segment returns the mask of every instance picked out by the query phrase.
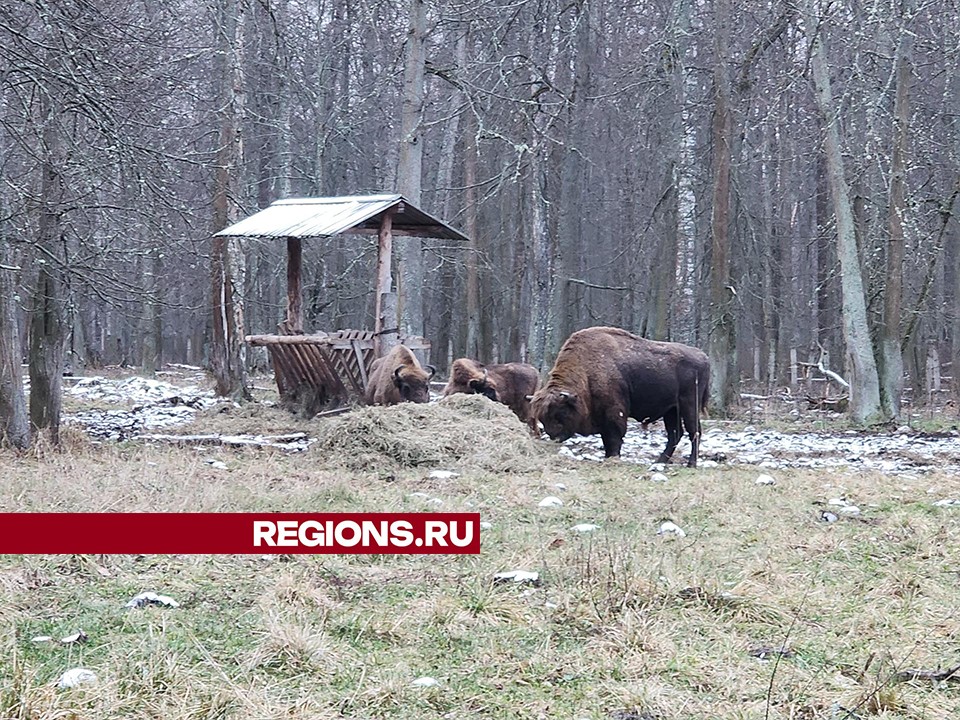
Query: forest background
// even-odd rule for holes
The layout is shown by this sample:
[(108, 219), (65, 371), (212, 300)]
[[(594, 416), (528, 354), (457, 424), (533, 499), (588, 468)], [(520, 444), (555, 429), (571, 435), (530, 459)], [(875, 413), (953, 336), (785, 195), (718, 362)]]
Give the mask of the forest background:
[[(443, 370), (452, 357), (531, 362), (545, 371), (572, 330), (603, 323), (708, 349), (713, 367), (714, 413), (733, 405), (744, 378), (772, 391), (793, 382), (800, 362), (836, 372), (850, 382), (850, 415), (857, 421), (896, 420), (904, 390), (929, 391), (931, 366), (949, 378), (960, 360), (960, 228), (953, 213), (960, 186), (960, 9), (954, 0), (839, 2), (532, 0), (473, 2), (406, 0), (17, 1), (0, 6), (0, 415), (7, 440), (23, 446), (32, 427), (58, 429), (63, 370), (123, 363), (153, 371), (163, 362), (203, 364), (228, 381), (243, 374), (229, 362), (244, 332), (274, 332), (286, 308), (285, 244), (275, 239), (212, 239), (212, 233), (280, 198), (402, 192), (408, 200), (466, 232), (471, 243), (410, 239), (396, 243), (402, 328), (432, 341), (432, 362)], [(373, 327), (375, 243), (340, 235), (304, 243), (304, 314), (307, 331)], [(19, 368), (30, 365), (29, 417)], [(265, 358), (248, 351), (242, 367), (255, 369)], [(223, 391), (243, 394), (241, 379)], [(219, 297), (231, 312), (213, 312)]]

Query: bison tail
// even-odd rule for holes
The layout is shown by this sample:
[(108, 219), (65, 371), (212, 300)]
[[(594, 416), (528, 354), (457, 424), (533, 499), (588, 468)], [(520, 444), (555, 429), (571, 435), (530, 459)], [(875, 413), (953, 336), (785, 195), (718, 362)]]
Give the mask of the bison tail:
[(708, 405), (709, 401), (709, 383), (708, 379), (704, 379), (703, 385), (700, 389), (699, 402), (699, 410), (702, 415), (708, 419), (710, 418)]

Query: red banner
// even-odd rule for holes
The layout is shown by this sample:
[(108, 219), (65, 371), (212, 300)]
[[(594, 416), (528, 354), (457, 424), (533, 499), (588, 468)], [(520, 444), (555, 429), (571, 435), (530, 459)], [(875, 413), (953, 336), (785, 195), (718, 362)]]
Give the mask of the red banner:
[(480, 552), (479, 513), (0, 513), (0, 554), (476, 554)]

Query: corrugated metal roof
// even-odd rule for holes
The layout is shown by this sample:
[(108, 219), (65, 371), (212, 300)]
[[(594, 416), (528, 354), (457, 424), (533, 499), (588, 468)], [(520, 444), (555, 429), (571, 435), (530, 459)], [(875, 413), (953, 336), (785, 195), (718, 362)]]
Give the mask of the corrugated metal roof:
[(398, 207), (392, 223), (393, 231), (422, 237), (467, 240), (465, 235), (412, 205), (399, 194), (314, 198), (296, 198), (276, 201), (265, 209), (216, 233), (217, 236), (276, 237), (329, 237), (348, 231), (375, 231), (379, 229), (382, 215), (388, 209)]

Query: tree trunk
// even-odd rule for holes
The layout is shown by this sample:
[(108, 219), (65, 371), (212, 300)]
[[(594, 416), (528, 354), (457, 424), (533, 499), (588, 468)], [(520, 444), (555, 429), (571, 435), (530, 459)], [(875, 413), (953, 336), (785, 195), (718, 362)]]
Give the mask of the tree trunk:
[[(436, 318), (436, 350), (433, 354), (434, 364), (441, 373), (448, 369), (448, 349), (452, 346), (451, 336), (454, 319), (454, 307), (459, 305), (456, 300), (454, 290), (454, 281), (456, 273), (456, 264), (452, 258), (457, 257), (450, 252), (440, 250), (441, 263), (439, 270), (439, 287), (434, 291), (431, 306)], [(452, 217), (454, 204), (459, 198), (453, 190), (454, 164), (456, 157), (457, 140), (460, 133), (460, 114), (453, 113), (444, 130), (441, 152), (441, 157), (437, 173), (437, 185), (440, 190), (440, 218)], [(454, 109), (462, 102), (462, 98), (455, 94), (451, 104)], [(457, 44), (457, 53), (460, 54), (466, 38), (461, 37)]]
[(726, 413), (738, 394), (738, 372), (733, 357), (736, 350), (734, 304), (735, 294), (730, 281), (730, 185), (732, 142), (732, 126), (731, 93), (728, 63), (728, 39), (729, 7), (726, 0), (721, 0), (717, 5), (716, 56), (714, 62), (714, 110), (711, 135), (713, 153), (711, 234), (709, 355), (711, 362), (711, 407), (720, 414)]
[(62, 404), (62, 377), (64, 366), (65, 322), (60, 243), (63, 183), (59, 166), (60, 144), (59, 112), (47, 93), (42, 95), (41, 108), (43, 126), (42, 139), (41, 193), (37, 255), (38, 272), (30, 325), (30, 346), (29, 369), (31, 387), (29, 404), (31, 424), (35, 430), (46, 430), (53, 444), (59, 444), (59, 429)]
[[(426, 58), (425, 40), (426, 30), (426, 0), (409, 0), (409, 22), (406, 41), (401, 116), (400, 143), (397, 177), (398, 191), (408, 200), (416, 205), (420, 205), (422, 174), (423, 140), (424, 74)], [(424, 330), (424, 315), (422, 289), (424, 278), (422, 240), (416, 237), (405, 236), (397, 238), (398, 260), (400, 320), (402, 334), (423, 336)]]
[[(213, 232), (221, 230), (238, 217), (238, 210), (233, 200), (239, 196), (237, 189), (243, 153), (241, 126), (243, 111), (243, 80), (241, 71), (240, 0), (221, 0), (218, 29), (221, 60), (220, 113), (220, 134), (214, 182), (213, 205)], [(241, 348), (243, 328), (242, 313), (242, 253), (235, 239), (214, 236), (211, 249), (211, 262), (213, 330), (210, 360), (218, 395), (239, 400), (251, 400)]]
[(24, 449), (30, 445), (30, 430), (22, 380), (21, 362), (22, 356), (14, 290), (17, 269), (8, 263), (11, 260), (6, 238), (0, 235), (0, 443), (6, 443), (19, 449)]
[[(900, 43), (896, 55), (896, 89), (889, 197), (889, 233), (886, 262), (886, 277), (879, 363), (881, 376), (881, 398), (885, 418), (896, 420), (900, 415), (903, 386), (903, 358), (901, 348), (902, 335), (900, 325), (903, 280), (904, 238), (903, 218), (906, 207), (905, 200), (906, 168), (905, 158), (908, 139), (909, 113), (909, 87), (912, 68), (912, 33), (905, 27), (901, 27)], [(911, 0), (903, 0), (900, 10), (902, 23), (912, 14)]]
[(162, 318), (160, 298), (160, 277), (162, 270), (159, 248), (154, 247), (146, 261), (149, 267), (146, 282), (142, 326), (141, 331), (143, 339), (142, 366), (145, 373), (152, 374), (160, 368), (162, 351)]
[(529, 201), (530, 205), (532, 254), (531, 263), (532, 291), (528, 341), (529, 363), (540, 369), (545, 369), (546, 351), (546, 344), (550, 314), (551, 286), (553, 279), (552, 257), (547, 224), (544, 194), (544, 177), (543, 160), (540, 156), (541, 149), (538, 143), (530, 152), (529, 179)]
[[(480, 359), (480, 314), (479, 254), (477, 191), (477, 165), (478, 165), (476, 108), (471, 103), (465, 111), (464, 126), (464, 230), (469, 240), (465, 255), (466, 295), (466, 339), (464, 351), (466, 357)], [(466, 68), (466, 50), (465, 45), (458, 45), (458, 68), (463, 72)]]
[(841, 273), (842, 320), (850, 385), (850, 413), (857, 422), (875, 421), (881, 414), (879, 380), (868, 328), (864, 290), (857, 245), (853, 213), (844, 167), (837, 114), (832, 94), (826, 50), (816, 29), (818, 25), (811, 0), (805, 20), (811, 51), (811, 60), (817, 105), (825, 126), (824, 144), (827, 174), (836, 218), (837, 250)]

